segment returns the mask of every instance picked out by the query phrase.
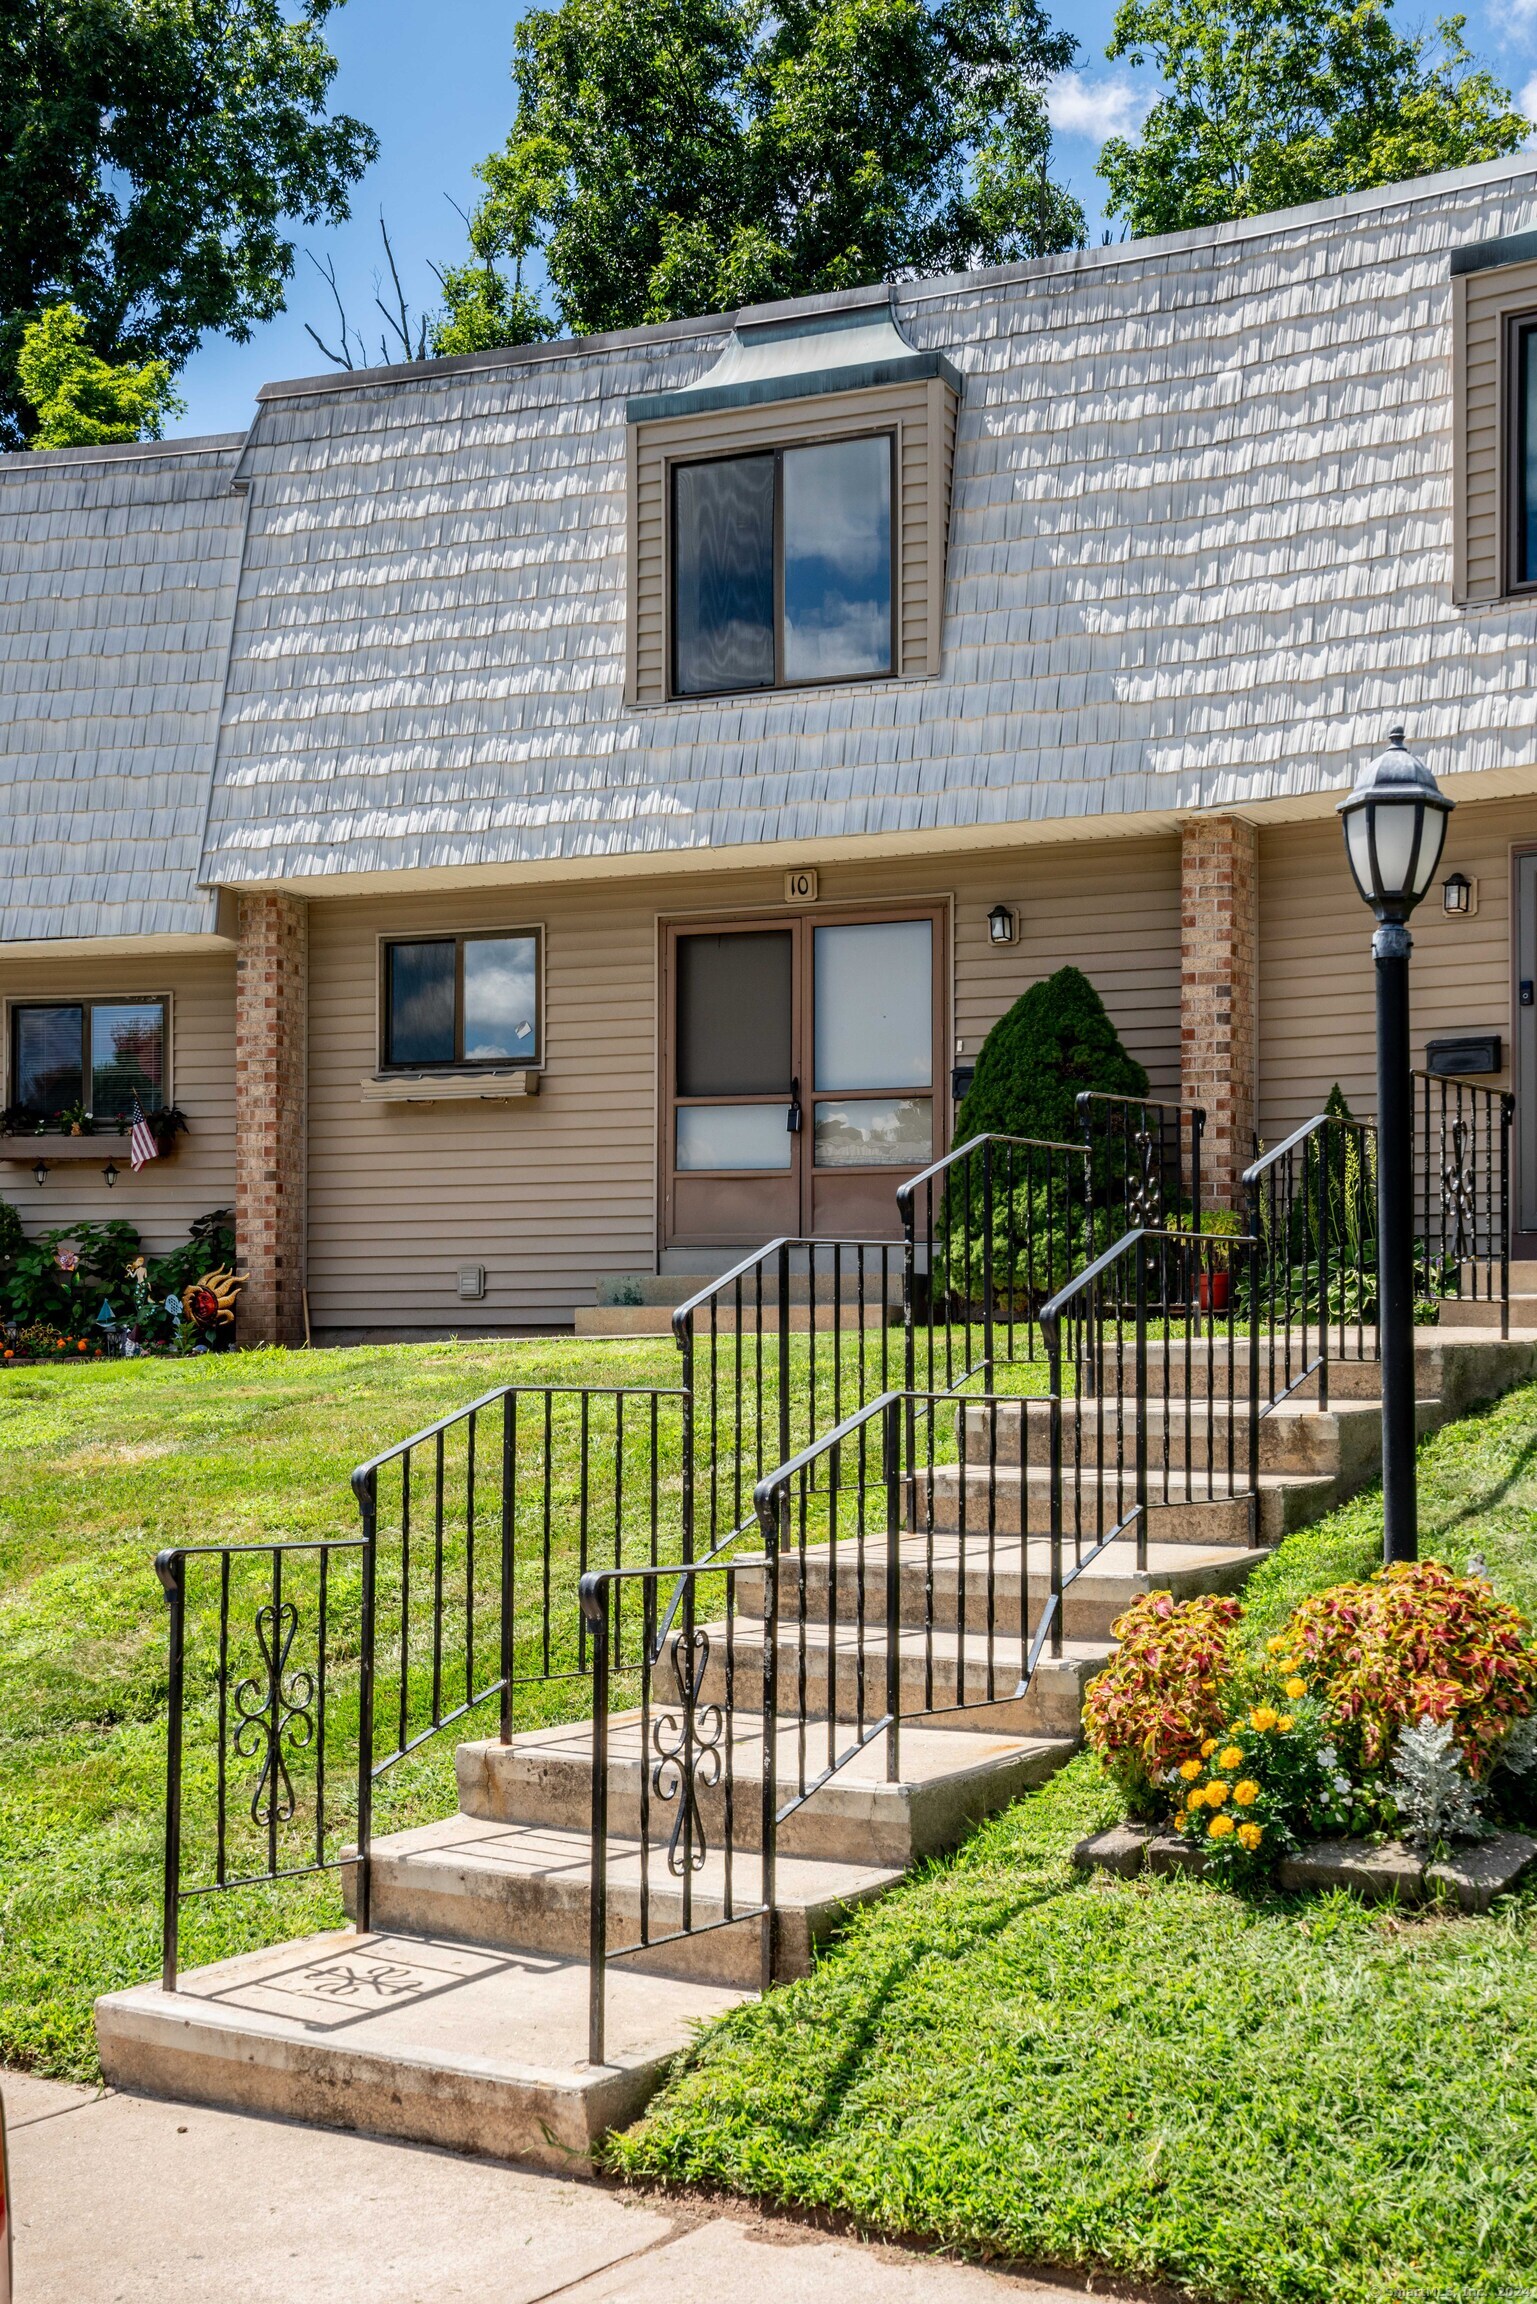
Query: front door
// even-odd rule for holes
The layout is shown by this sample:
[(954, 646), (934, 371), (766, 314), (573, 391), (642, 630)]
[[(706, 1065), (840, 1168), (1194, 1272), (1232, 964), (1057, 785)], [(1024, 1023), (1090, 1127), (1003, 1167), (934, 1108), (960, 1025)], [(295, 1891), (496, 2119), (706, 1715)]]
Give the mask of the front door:
[(943, 1129), (941, 1043), (942, 911), (923, 907), (889, 915), (820, 913), (749, 922), (676, 927), (668, 935), (664, 985), (666, 1028), (664, 1244), (746, 1248), (778, 1234), (893, 1239), (899, 1236), (895, 1187), (932, 1158)]

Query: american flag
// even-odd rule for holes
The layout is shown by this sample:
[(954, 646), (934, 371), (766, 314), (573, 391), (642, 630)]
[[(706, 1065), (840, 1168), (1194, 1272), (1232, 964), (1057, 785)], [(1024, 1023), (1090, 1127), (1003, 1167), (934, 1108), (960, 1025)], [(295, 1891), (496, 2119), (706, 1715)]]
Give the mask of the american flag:
[(135, 1173), (148, 1162), (159, 1156), (158, 1144), (143, 1112), (140, 1101), (136, 1096), (133, 1103), (133, 1114), (130, 1141), (131, 1168)]

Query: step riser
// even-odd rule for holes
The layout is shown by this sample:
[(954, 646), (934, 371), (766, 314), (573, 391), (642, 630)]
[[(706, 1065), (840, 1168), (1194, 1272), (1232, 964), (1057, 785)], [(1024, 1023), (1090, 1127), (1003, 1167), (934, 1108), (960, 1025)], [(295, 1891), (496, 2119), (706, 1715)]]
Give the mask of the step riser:
[(352, 2051), (332, 2041), (305, 2047), (217, 2023), (203, 2003), (192, 2022), (181, 1996), (154, 1994), (152, 2006), (98, 2002), (96, 2020), (103, 2075), (109, 2086), (136, 2093), (298, 2121), (344, 2131), (398, 2139), (571, 2173), (588, 2166), (598, 2137), (637, 2118), (666, 2075), (671, 2055), (595, 2075), (578, 2088), (552, 2077), (487, 2075), (463, 2064)]
[[(1162, 1504), (1150, 1499), (1148, 1535), (1151, 1542), (1205, 1546), (1250, 1546), (1250, 1504), (1247, 1496), (1219, 1497), (1213, 1500)], [(1020, 1533), (1021, 1489), (1018, 1470), (1002, 1466), (994, 1479), (985, 1468), (975, 1467), (966, 1470), (966, 1526), (969, 1540), (985, 1548), (990, 1513), (996, 1534), (1016, 1540)], [(1090, 1481), (1064, 1484), (1064, 1530), (1070, 1544), (1076, 1527), (1087, 1544), (1108, 1531), (1129, 1505), (1129, 1490), (1119, 1497), (1113, 1477), (1101, 1489)], [(934, 1533), (954, 1539), (961, 1532), (960, 1468), (940, 1468), (934, 1475), (932, 1522)], [(1050, 1485), (1044, 1468), (1029, 1474), (1027, 1534), (1032, 1547), (1049, 1539)], [(1325, 1509), (1335, 1490), (1328, 1477), (1297, 1485), (1321, 1498), (1318, 1509)], [(1149, 1483), (1155, 1500), (1159, 1483)]]
[[(780, 1824), (776, 1845), (785, 1856), (905, 1868), (957, 1845), (978, 1821), (1041, 1785), (1071, 1753), (1066, 1744), (1060, 1751), (1008, 1755), (985, 1773), (962, 1779), (885, 1786), (835, 1780)], [(483, 1744), (460, 1747), (456, 1760), (462, 1813), (490, 1821), (586, 1829), (591, 1815), (590, 1763), (584, 1758)], [(610, 1831), (619, 1838), (639, 1839), (641, 1824), (639, 1761), (627, 1756), (611, 1762), (608, 1801)], [(755, 1778), (739, 1778), (733, 1805), (733, 1846), (749, 1853), (761, 1847), (761, 1789)], [(699, 1808), (706, 1839), (716, 1847), (724, 1840), (725, 1807), (723, 1787), (700, 1788)], [(671, 1812), (653, 1794), (649, 1805), (652, 1842)], [(780, 1800), (787, 1794), (789, 1780), (782, 1773)]]
[[(1498, 1304), (1448, 1301), (1442, 1305), (1441, 1325), (1416, 1329), (1416, 1390), (1419, 1398), (1454, 1404), (1489, 1399), (1533, 1373), (1534, 1355), (1530, 1338), (1500, 1339)], [(1354, 1334), (1347, 1329), (1344, 1351), (1331, 1336), (1328, 1369), (1330, 1403), (1381, 1401), (1381, 1362), (1358, 1357)], [(1305, 1360), (1317, 1358), (1318, 1337), (1310, 1334), (1304, 1354), (1301, 1335), (1294, 1334), (1290, 1368), (1279, 1340), (1274, 1356), (1262, 1346), (1260, 1365), (1263, 1392), (1277, 1395), (1295, 1379)], [(1207, 1364), (1199, 1358), (1188, 1371), (1181, 1351), (1170, 1357), (1167, 1374), (1167, 1396), (1203, 1402), (1207, 1396)], [(1249, 1360), (1246, 1345), (1233, 1354), (1234, 1405), (1246, 1410)], [(1161, 1354), (1148, 1355), (1148, 1393), (1154, 1401), (1164, 1398), (1166, 1378)], [(1286, 1397), (1302, 1404), (1318, 1399), (1319, 1375), (1315, 1372), (1296, 1384)], [(1212, 1394), (1220, 1409), (1227, 1401), (1227, 1359), (1224, 1353), (1217, 1362)], [(1441, 1329), (1492, 1329), (1489, 1340), (1443, 1340)], [(1107, 1387), (1114, 1385), (1114, 1362), (1105, 1361)], [(1126, 1362), (1122, 1379), (1129, 1390), (1132, 1382), (1131, 1362)]]
[[(982, 1724), (976, 1715), (985, 1709), (987, 1725), (1002, 1734), (1080, 1739), (1083, 1685), (1097, 1667), (1043, 1659), (1023, 1697), (1013, 1694), (1019, 1679), (1018, 1644), (995, 1638), (990, 1686), (984, 1635), (979, 1635), (974, 1653), (969, 1648), (963, 1677), (952, 1656), (935, 1657), (931, 1685), (921, 1656), (902, 1657), (901, 1700), (903, 1718), (917, 1719), (932, 1710), (925, 1725), (974, 1731)], [(810, 1721), (826, 1720), (830, 1699), (826, 1654), (818, 1647), (810, 1647), (806, 1659), (805, 1712)], [(761, 1703), (761, 1657), (742, 1646), (736, 1662), (735, 1699), (738, 1708), (754, 1709)], [(878, 1715), (885, 1708), (886, 1670), (884, 1654), (872, 1642), (867, 1649), (865, 1677), (866, 1713)], [(840, 1656), (832, 1684), (839, 1718), (852, 1719), (857, 1703), (857, 1670), (852, 1656)], [(783, 1642), (778, 1669), (785, 1694), (799, 1693), (800, 1658), (794, 1644)], [(703, 1700), (709, 1704), (725, 1701), (725, 1668), (712, 1658), (704, 1677)]]
[[(1380, 1412), (1367, 1402), (1325, 1412), (1277, 1413), (1261, 1418), (1259, 1456), (1260, 1473), (1334, 1478), (1348, 1494), (1375, 1475), (1380, 1465)], [(1248, 1473), (1247, 1416), (1233, 1419), (1230, 1473), (1227, 1418), (1218, 1417), (1212, 1437), (1206, 1415), (1192, 1410), (1188, 1431), (1184, 1413), (1164, 1414), (1160, 1403), (1148, 1419), (1147, 1446), (1150, 1472), (1191, 1470), (1203, 1481), (1242, 1484)], [(1087, 1462), (1115, 1464), (1118, 1452), (1125, 1461), (1135, 1444), (1135, 1406), (1128, 1398), (1118, 1428), (1108, 1408), (1103, 1434), (1092, 1417), (1085, 1416), (1076, 1445), (1072, 1418), (1065, 1419), (1064, 1453), (1070, 1467), (1078, 1450)], [(1030, 1415), (1024, 1434), (1031, 1470), (1049, 1469), (1051, 1436), (1044, 1418)], [(996, 1460), (999, 1468), (1018, 1468), (1018, 1420), (1000, 1416)], [(1420, 1400), (1417, 1425), (1422, 1435), (1436, 1428), (1448, 1412), (1439, 1401)], [(981, 1470), (989, 1463), (987, 1442), (974, 1432), (968, 1435), (968, 1463)]]
[[(372, 1919), (379, 1930), (479, 1944), (495, 1949), (529, 1948), (585, 1961), (590, 1943), (590, 1881), (489, 1877), (451, 1863), (398, 1862), (376, 1853), (372, 1880)], [(628, 1951), (641, 1937), (639, 1892), (610, 1880), (607, 1891), (608, 1943), (632, 1971), (756, 1990), (761, 1977), (761, 1921), (751, 1917), (723, 1927), (724, 1905), (717, 1899), (696, 1894), (691, 1911), (695, 1933), (639, 1954)], [(781, 1906), (776, 1925), (776, 1976), (793, 1979), (810, 1974), (815, 1946), (830, 1939), (862, 1903), (875, 1900), (881, 1889), (816, 1907)], [(656, 1938), (682, 1928), (682, 1896), (668, 1871), (665, 1843), (653, 1851), (649, 1933)], [(745, 1863), (733, 1894), (737, 1908), (755, 1902), (760, 1892), (756, 1858)], [(351, 1870), (343, 1874), (345, 1909), (356, 1916)]]
[[(1114, 1621), (1150, 1589), (1170, 1590), (1178, 1600), (1204, 1593), (1239, 1591), (1261, 1555), (1253, 1551), (1233, 1561), (1152, 1575), (1135, 1570), (1135, 1544), (1116, 1545), (1105, 1559), (1124, 1551), (1128, 1559), (1119, 1573), (1084, 1578), (1070, 1585), (1065, 1595), (1065, 1635), (1071, 1639), (1109, 1639)], [(965, 1622), (970, 1633), (985, 1635), (989, 1606), (985, 1538), (973, 1536), (964, 1584)], [(938, 1629), (955, 1630), (962, 1620), (963, 1581), (956, 1566), (936, 1563), (932, 1581), (932, 1620)], [(1019, 1640), (1021, 1613), (1020, 1575), (1013, 1568), (996, 1572), (992, 1584), (992, 1621), (996, 1635)], [(908, 1627), (921, 1626), (929, 1615), (928, 1578), (923, 1563), (910, 1561), (902, 1566), (899, 1595), (901, 1622)], [(810, 1623), (825, 1626), (829, 1620), (831, 1579), (825, 1563), (812, 1558), (806, 1575), (806, 1612)], [(1050, 1591), (1044, 1540), (1031, 1548), (1027, 1621), (1037, 1626)], [(868, 1628), (885, 1626), (886, 1580), (883, 1562), (867, 1564), (864, 1582), (864, 1620)], [(779, 1612), (786, 1638), (793, 1640), (799, 1613), (799, 1577), (793, 1560), (781, 1568)], [(856, 1572), (842, 1565), (837, 1576), (836, 1620), (846, 1626), (858, 1622), (860, 1605)], [(738, 1604), (742, 1616), (761, 1622), (765, 1603), (761, 1579), (749, 1571), (738, 1577)], [(1065, 1568), (1071, 1569), (1073, 1554), (1070, 1541), (1065, 1552)]]

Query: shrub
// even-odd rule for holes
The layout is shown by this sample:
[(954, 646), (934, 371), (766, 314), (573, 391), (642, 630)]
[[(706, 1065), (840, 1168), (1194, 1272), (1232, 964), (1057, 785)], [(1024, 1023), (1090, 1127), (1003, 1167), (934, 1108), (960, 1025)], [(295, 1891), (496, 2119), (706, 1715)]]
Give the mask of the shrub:
[(1496, 1599), (1489, 1584), (1479, 1576), (1459, 1577), (1435, 1561), (1391, 1565), (1363, 1583), (1338, 1585), (1303, 1602), (1271, 1648), (1295, 1656), (1300, 1674), (1313, 1688), (1333, 1729), (1362, 1767), (1381, 1767), (1399, 1733), (1425, 1719), (1449, 1724), (1474, 1778), (1496, 1757), (1514, 1722), (1537, 1710), (1537, 1652), (1526, 1644), (1527, 1627), (1515, 1607)]
[(1082, 1140), (1074, 1099), (1084, 1089), (1137, 1097), (1148, 1094), (1148, 1073), (1124, 1049), (1099, 995), (1081, 970), (1068, 965), (1030, 987), (992, 1027), (978, 1056), (973, 1082), (957, 1114), (955, 1143), (990, 1132), (1075, 1144)]
[(120, 1219), (55, 1228), (30, 1241), (23, 1238), (7, 1266), (4, 1254), (5, 1228), (0, 1222), (0, 1295), (20, 1332), (19, 1341), (36, 1350), (43, 1336), (56, 1333), (72, 1340), (97, 1333), (95, 1324), (104, 1299), (120, 1323), (130, 1325), (144, 1343), (172, 1341), (180, 1323), (164, 1309), (167, 1297), (177, 1296), (210, 1269), (231, 1264), (235, 1243), (230, 1211), (218, 1210), (192, 1221), (187, 1241), (161, 1258), (145, 1258), (135, 1226)]
[(1279, 1859), (1310, 1836), (1364, 1830), (1377, 1821), (1376, 1810), (1350, 1783), (1327, 1736), (1318, 1706), (1301, 1703), (1281, 1709), (1263, 1699), (1235, 1713), (1220, 1732), (1204, 1738), (1198, 1758), (1185, 1759), (1171, 1787), (1176, 1828), (1198, 1841), (1212, 1876), (1228, 1885), (1269, 1876)]
[(1177, 1603), (1165, 1591), (1139, 1599), (1111, 1628), (1120, 1646), (1110, 1663), (1089, 1686), (1084, 1712), (1086, 1739), (1121, 1785), (1133, 1814), (1154, 1814), (1166, 1796), (1159, 1786), (1170, 1770), (1199, 1757), (1205, 1741), (1220, 1734), (1228, 1715), (1227, 1685), (1233, 1670), (1233, 1632), (1242, 1612), (1237, 1600), (1209, 1595)]

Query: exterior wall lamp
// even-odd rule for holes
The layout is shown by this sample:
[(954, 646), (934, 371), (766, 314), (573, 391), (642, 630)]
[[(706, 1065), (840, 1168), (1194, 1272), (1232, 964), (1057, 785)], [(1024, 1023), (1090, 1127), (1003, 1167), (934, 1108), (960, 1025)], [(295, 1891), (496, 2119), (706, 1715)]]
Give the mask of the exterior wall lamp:
[(1359, 892), (1380, 923), (1371, 943), (1375, 961), (1378, 1098), (1378, 1314), (1381, 1377), (1385, 1562), (1417, 1558), (1417, 1526), (1413, 1274), (1413, 1180), (1408, 917), (1432, 885), (1453, 803), (1441, 793), (1427, 765), (1405, 749), (1402, 727), (1391, 730), (1389, 747), (1365, 768), (1353, 791), (1339, 805), (1350, 868)]
[(119, 1175), (119, 1171), (114, 1161), (109, 1159), (102, 1172), (105, 1181), (109, 1190), (114, 1187)]
[(1013, 910), (1001, 902), (992, 908), (988, 915), (990, 941), (996, 945), (1012, 944), (1016, 939), (1016, 919)]
[(40, 1158), (34, 1163), (33, 1172), (36, 1183), (40, 1187), (45, 1183), (48, 1170), (48, 1164), (44, 1159)]
[(1446, 914), (1456, 916), (1467, 915), (1473, 910), (1473, 885), (1466, 875), (1455, 871), (1442, 882), (1443, 909)]

